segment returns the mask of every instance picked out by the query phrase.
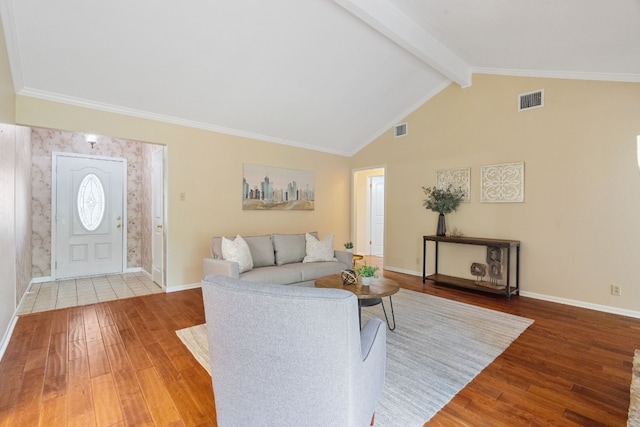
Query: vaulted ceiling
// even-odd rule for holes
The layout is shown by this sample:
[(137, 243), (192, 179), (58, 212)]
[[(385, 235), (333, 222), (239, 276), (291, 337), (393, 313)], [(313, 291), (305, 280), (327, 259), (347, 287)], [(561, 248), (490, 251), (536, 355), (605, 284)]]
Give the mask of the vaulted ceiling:
[(314, 0), (186, 0), (108, 0), (0, 0), (0, 7), (16, 94), (110, 111), (349, 156), (363, 147), (452, 82), (464, 87), (472, 85), (474, 73), (640, 82), (640, 0)]

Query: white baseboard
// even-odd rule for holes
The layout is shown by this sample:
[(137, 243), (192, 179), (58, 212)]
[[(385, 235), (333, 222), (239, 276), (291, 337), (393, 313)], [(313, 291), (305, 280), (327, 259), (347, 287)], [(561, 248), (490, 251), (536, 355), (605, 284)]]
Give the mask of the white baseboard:
[(525, 291), (520, 290), (520, 295), (536, 299), (567, 305), (588, 309), (619, 315), (636, 318), (640, 318), (640, 312), (636, 311), (618, 308), (599, 304), (595, 304), (581, 301), (557, 297)]
[(0, 359), (1, 361), (3, 357), (7, 347), (9, 343), (14, 329), (18, 319), (14, 312), (14, 315), (2, 339), (2, 341), (0, 341)]
[(189, 284), (175, 286), (167, 287), (165, 290), (166, 293), (170, 293), (179, 291), (193, 289), (202, 287), (200, 282), (197, 283)]
[(10, 340), (19, 316), (17, 314), (18, 310), (21, 306), (25, 298), (29, 292), (29, 288), (33, 282), (33, 279), (27, 288), (27, 289), (23, 294), (19, 303), (14, 310), (13, 316), (5, 333), (0, 344), (0, 361), (3, 357)]
[[(133, 268), (128, 268), (122, 273), (107, 273), (110, 274), (125, 274), (142, 273), (149, 278), (152, 278), (151, 274), (149, 273), (141, 267), (137, 267)], [(47, 282), (55, 280), (65, 280), (63, 279), (54, 279), (50, 276), (45, 276), (43, 277), (36, 277), (31, 279), (31, 283), (40, 283)], [(79, 276), (82, 277), (92, 277), (90, 276)], [(105, 275), (103, 274), (98, 274), (98, 276)]]
[(127, 268), (124, 272), (124, 274), (127, 274), (140, 273), (144, 274), (147, 278), (152, 279), (152, 275), (142, 267), (136, 267), (134, 268)]
[(422, 277), (422, 272), (415, 271), (402, 269), (390, 266), (384, 266), (384, 270), (411, 275), (414, 276)]
[[(595, 304), (581, 301), (557, 297), (520, 290), (520, 295), (531, 298), (567, 305), (613, 314), (636, 318), (640, 318), (640, 311), (636, 311), (618, 308), (599, 304)], [(390, 266), (385, 266), (384, 269), (390, 271), (416, 276), (422, 277), (422, 272), (402, 269)]]

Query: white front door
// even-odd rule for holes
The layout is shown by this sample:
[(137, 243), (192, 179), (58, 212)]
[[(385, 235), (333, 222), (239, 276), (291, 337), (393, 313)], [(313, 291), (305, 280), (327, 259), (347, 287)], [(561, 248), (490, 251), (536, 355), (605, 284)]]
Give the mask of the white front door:
[(164, 285), (164, 176), (163, 172), (164, 164), (164, 147), (154, 147), (152, 155), (152, 232), (152, 280), (164, 289)]
[(383, 256), (384, 248), (384, 191), (385, 183), (384, 176), (372, 176), (370, 179), (370, 208), (369, 206), (370, 217), (369, 221), (370, 227), (370, 255), (375, 256)]
[(125, 256), (124, 245), (126, 233), (126, 159), (89, 156), (64, 153), (53, 153), (52, 196), (52, 278), (63, 278), (123, 272), (125, 267)]

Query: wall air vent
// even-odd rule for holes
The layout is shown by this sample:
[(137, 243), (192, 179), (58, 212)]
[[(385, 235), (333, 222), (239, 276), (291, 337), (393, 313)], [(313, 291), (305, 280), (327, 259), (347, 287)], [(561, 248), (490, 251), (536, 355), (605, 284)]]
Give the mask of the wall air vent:
[(403, 136), (407, 135), (408, 131), (408, 127), (407, 123), (401, 123), (403, 124), (399, 124), (394, 127), (394, 138), (402, 137)]
[(519, 95), (518, 111), (522, 111), (531, 109), (535, 108), (539, 108), (544, 106), (544, 89), (536, 91)]

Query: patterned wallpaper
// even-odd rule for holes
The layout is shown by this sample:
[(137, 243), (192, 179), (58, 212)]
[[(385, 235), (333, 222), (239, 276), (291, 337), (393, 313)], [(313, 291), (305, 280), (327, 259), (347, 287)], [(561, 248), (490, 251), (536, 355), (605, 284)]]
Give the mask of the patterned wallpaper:
[(32, 231), (31, 214), (32, 206), (30, 202), (32, 197), (31, 173), (32, 169), (31, 160), (30, 129), (25, 127), (15, 126), (16, 138), (15, 165), (16, 169), (15, 182), (15, 208), (16, 216), (15, 220), (16, 248), (16, 307), (29, 286), (32, 276), (32, 243), (31, 239)]
[(152, 173), (152, 153), (154, 146), (153, 144), (142, 143), (142, 150), (141, 164), (142, 172), (142, 176), (147, 178), (141, 180), (141, 203), (145, 210), (146, 214), (142, 215), (140, 220), (141, 238), (141, 267), (146, 271), (152, 273), (152, 232), (153, 234), (151, 217), (152, 197), (151, 181)]
[[(32, 160), (32, 244), (33, 251), (32, 270), (33, 277), (45, 277), (51, 275), (51, 216), (52, 152), (66, 152), (102, 156), (127, 158), (127, 268), (141, 267), (150, 272), (150, 240), (149, 219), (151, 206), (150, 199), (150, 158), (148, 144), (140, 142), (99, 136), (94, 148), (85, 140), (84, 134), (34, 128), (31, 132)], [(149, 262), (149, 270), (142, 262)]]

